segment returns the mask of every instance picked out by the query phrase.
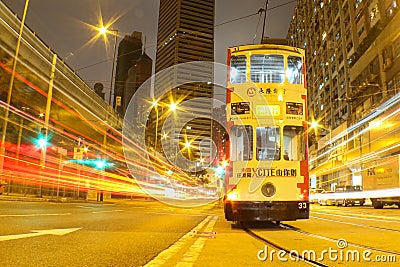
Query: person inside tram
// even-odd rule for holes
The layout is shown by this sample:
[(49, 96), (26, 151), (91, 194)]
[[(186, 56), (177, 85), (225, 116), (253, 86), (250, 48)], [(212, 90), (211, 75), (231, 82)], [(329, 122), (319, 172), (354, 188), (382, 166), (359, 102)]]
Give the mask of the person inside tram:
[(284, 159), (286, 160), (290, 160), (289, 157), (288, 151), (286, 149), (284, 152)]

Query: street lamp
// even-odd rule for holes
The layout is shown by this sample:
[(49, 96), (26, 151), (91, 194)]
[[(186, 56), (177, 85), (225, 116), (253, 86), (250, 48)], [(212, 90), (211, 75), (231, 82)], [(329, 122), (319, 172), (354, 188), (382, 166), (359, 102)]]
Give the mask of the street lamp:
[(26, 0), (25, 3), (24, 9), (19, 32), (15, 53), (13, 60), (13, 65), (11, 75), (10, 82), (7, 95), (7, 103), (4, 118), (4, 122), (3, 126), (2, 133), (0, 148), (0, 173), (4, 172), (3, 171), (4, 164), (5, 148), (5, 142), (7, 130), (7, 125), (11, 100), (12, 92), (14, 81), (16, 71), (16, 67), (21, 41), (21, 39), (25, 23), (25, 20), (28, 8), (29, 2), (29, 0)]
[(177, 108), (177, 104), (172, 102), (170, 105), (170, 111), (175, 111)]
[[(155, 140), (154, 151), (157, 151), (158, 137), (158, 129), (159, 117), (159, 113), (158, 106), (160, 106), (160, 103), (159, 105), (158, 100), (153, 100), (151, 107), (155, 109), (156, 114), (156, 118), (155, 135)], [(172, 102), (169, 107), (169, 108), (168, 112), (175, 111), (177, 108), (177, 104)], [(164, 132), (163, 138), (164, 136), (164, 140), (165, 139), (167, 135)], [(167, 114), (164, 114), (161, 116), (165, 115)]]
[(158, 122), (159, 118), (158, 107), (158, 102), (156, 99), (154, 102), (153, 100), (152, 107), (154, 107), (156, 111), (156, 119), (155, 136), (155, 143), (154, 148), (155, 154), (157, 150), (158, 134)]
[(112, 102), (113, 88), (114, 72), (116, 56), (116, 51), (118, 34), (118, 30), (112, 29), (108, 29), (108, 27), (102, 26), (102, 27), (98, 29), (100, 34), (104, 36), (106, 36), (108, 32), (114, 35), (114, 42), (113, 57), (112, 66), (111, 79), (110, 86), (109, 101), (109, 105), (113, 106), (112, 105)]

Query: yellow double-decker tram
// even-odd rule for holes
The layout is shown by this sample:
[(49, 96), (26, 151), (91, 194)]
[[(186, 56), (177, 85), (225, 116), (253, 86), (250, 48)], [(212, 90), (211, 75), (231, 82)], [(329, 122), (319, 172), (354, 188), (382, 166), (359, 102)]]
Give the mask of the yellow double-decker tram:
[(229, 134), (229, 165), (226, 172), (227, 193), (224, 198), (224, 206), (225, 218), (229, 221), (284, 221), (309, 218), (309, 210), (308, 193), (309, 188), (307, 134), (307, 92), (305, 82), (305, 65), (304, 50), (276, 42), (271, 43), (237, 46), (228, 49), (228, 58), (229, 72), (227, 84), (227, 130)]

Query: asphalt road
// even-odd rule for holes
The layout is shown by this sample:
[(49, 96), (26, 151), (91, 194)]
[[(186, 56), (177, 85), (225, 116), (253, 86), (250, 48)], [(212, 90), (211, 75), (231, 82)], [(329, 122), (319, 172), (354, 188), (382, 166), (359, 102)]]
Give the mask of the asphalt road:
[[(218, 266), (311, 266), (304, 262), (280, 251), (282, 249), (293, 250), (312, 259), (315, 251), (314, 261), (321, 265), (313, 266), (397, 266), (400, 259), (400, 209), (392, 207), (376, 210), (369, 206), (357, 207), (339, 207), (312, 205), (310, 219), (289, 222), (279, 225), (260, 223), (243, 225), (256, 236), (245, 231), (242, 225), (233, 224), (224, 220), (222, 208), (214, 205), (185, 209), (148, 201), (128, 201), (113, 204), (29, 202), (0, 201), (0, 266), (72, 266), (165, 266), (193, 266), (197, 267)], [(279, 246), (279, 248), (265, 242), (265, 240)]]
[[(206, 217), (198, 211), (171, 207), (155, 203), (139, 202), (127, 205), (76, 203), (50, 203), (10, 202), (0, 201), (0, 266), (139, 266), (143, 265), (180, 238), (202, 220)], [(34, 230), (42, 230), (38, 233)]]

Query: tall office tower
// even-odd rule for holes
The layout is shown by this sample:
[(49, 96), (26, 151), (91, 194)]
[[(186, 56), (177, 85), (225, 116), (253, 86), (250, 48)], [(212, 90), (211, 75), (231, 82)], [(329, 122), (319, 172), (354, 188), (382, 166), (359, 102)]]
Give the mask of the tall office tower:
[[(211, 62), (214, 62), (214, 12), (215, 0), (209, 0), (198, 1), (192, 0), (160, 0), (157, 42), (156, 65), (156, 75), (168, 68), (181, 63), (188, 63), (183, 69), (170, 71), (167, 75), (160, 75), (156, 76), (154, 94), (155, 99), (158, 100), (157, 108), (159, 113), (159, 122), (157, 126), (153, 123), (152, 127), (157, 127), (158, 136), (165, 134), (170, 140), (162, 144), (160, 138), (153, 138), (153, 144), (158, 151), (163, 151), (169, 161), (174, 164), (182, 163), (180, 167), (193, 168), (200, 160), (211, 159), (211, 123), (213, 88), (212, 84), (213, 78), (213, 70)], [(191, 68), (189, 61), (206, 61), (211, 64), (202, 66), (197, 65)], [(178, 105), (174, 113), (169, 108), (172, 102)], [(178, 84), (186, 80), (193, 81), (185, 84)], [(162, 90), (172, 86), (168, 93)], [(184, 158), (180, 157), (178, 151), (181, 151)]]
[(130, 36), (126, 35), (119, 44), (118, 49), (118, 55), (117, 60), (114, 90), (114, 99), (113, 101), (115, 109), (124, 117), (128, 105), (133, 95), (143, 82), (147, 80), (151, 76), (152, 70), (152, 60), (145, 52), (143, 48), (142, 37), (142, 32), (135, 32)]
[[(355, 0), (325, 1), (299, 0), (288, 33), (288, 39), (293, 44), (306, 50), (309, 117), (318, 121), (326, 130), (318, 130), (316, 135), (311, 139), (310, 154), (310, 165), (319, 182), (327, 189), (333, 185), (356, 184), (360, 183), (360, 172), (363, 168), (363, 156), (373, 151), (388, 148), (381, 156), (395, 153), (393, 140), (399, 140), (393, 135), (400, 132), (384, 130), (380, 127), (372, 129), (370, 125), (376, 109), (400, 90), (400, 27), (399, 0), (373, 0), (367, 1)], [(379, 138), (380, 134), (386, 136), (388, 142), (374, 143), (372, 138)], [(338, 168), (345, 164), (347, 168)], [(357, 157), (362, 160), (355, 161)]]
[(212, 126), (212, 136), (215, 147), (216, 155), (213, 164), (215, 166), (220, 166), (223, 161), (227, 160), (228, 150), (229, 148), (227, 143), (228, 135), (226, 129), (226, 105), (222, 105), (224, 106), (217, 107), (213, 109), (213, 117), (215, 120)]

